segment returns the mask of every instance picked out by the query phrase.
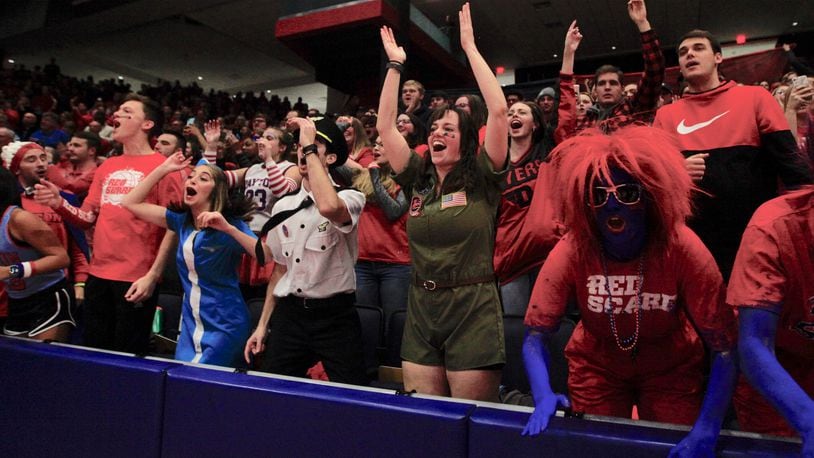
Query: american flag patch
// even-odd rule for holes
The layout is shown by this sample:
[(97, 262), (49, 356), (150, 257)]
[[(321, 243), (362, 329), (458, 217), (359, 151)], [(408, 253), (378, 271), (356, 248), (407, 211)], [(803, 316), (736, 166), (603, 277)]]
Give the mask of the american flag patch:
[(466, 191), (459, 191), (450, 194), (446, 194), (442, 196), (441, 201), (441, 209), (462, 206), (466, 206), (467, 202)]

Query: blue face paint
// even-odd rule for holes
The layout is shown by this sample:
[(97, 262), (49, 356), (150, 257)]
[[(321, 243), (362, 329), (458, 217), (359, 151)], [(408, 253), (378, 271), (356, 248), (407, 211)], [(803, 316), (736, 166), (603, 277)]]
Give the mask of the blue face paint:
[[(611, 168), (611, 178), (613, 185), (604, 180), (597, 180), (593, 186), (594, 201), (592, 203), (597, 226), (602, 238), (601, 242), (605, 253), (611, 258), (618, 261), (628, 261), (634, 259), (640, 255), (646, 243), (647, 238), (646, 207), (643, 194), (639, 185), (629, 174), (618, 168)], [(605, 196), (607, 201), (601, 204)]]

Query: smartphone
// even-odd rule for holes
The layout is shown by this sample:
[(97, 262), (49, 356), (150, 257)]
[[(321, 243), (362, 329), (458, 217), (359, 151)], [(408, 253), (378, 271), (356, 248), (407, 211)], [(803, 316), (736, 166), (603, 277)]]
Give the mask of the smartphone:
[(806, 75), (800, 75), (794, 79), (792, 83), (792, 88), (794, 88), (807, 85), (808, 83), (808, 79)]

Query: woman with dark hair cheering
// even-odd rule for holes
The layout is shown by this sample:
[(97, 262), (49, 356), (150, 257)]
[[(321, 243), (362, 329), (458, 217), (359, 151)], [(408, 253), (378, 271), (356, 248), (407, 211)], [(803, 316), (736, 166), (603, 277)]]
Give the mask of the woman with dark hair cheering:
[(480, 154), (476, 127), (467, 113), (455, 107), (445, 107), (433, 113), (427, 142), (430, 148), (424, 158), (413, 152), (395, 127), (399, 80), (406, 61), (406, 52), (396, 44), (392, 31), (386, 27), (381, 28), (382, 43), (390, 61), (380, 98), (378, 128), (384, 147), (383, 151), (396, 175), (396, 179), (410, 199), (407, 231), (414, 268), (401, 354), (403, 361), (405, 389), (427, 394), (496, 401), (505, 354), (501, 310), (492, 264), (496, 215), (507, 158), (507, 110), (501, 87), (475, 45), (469, 6), (465, 4), (459, 13), (462, 45), (489, 110), (485, 141)]

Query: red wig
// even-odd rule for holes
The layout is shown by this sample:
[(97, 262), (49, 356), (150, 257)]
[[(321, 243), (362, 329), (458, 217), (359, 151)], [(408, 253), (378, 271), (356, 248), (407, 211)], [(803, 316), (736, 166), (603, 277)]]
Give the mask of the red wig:
[(697, 190), (685, 168), (683, 156), (680, 152), (673, 137), (661, 130), (650, 127), (636, 126), (621, 129), (607, 135), (596, 129), (586, 131), (565, 141), (552, 151), (550, 158), (552, 167), (553, 179), (551, 183), (554, 201), (561, 203), (566, 226), (579, 247), (583, 248), (596, 247), (600, 236), (595, 223), (594, 209), (587, 204), (592, 197), (594, 181), (602, 180), (614, 185), (611, 179), (611, 168), (618, 168), (625, 171), (642, 186), (647, 207), (648, 234), (651, 240), (658, 239), (670, 243), (692, 212), (691, 198), (693, 191)]

